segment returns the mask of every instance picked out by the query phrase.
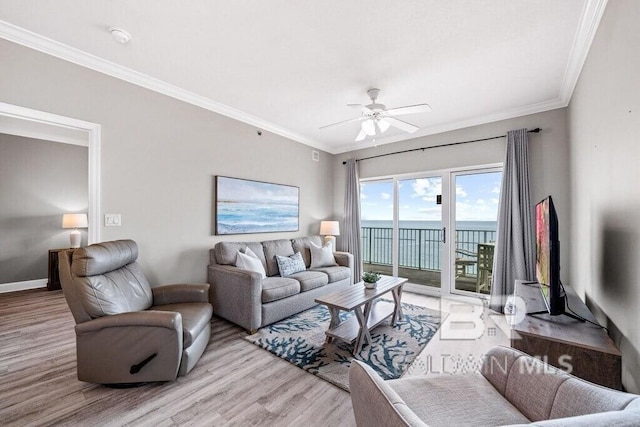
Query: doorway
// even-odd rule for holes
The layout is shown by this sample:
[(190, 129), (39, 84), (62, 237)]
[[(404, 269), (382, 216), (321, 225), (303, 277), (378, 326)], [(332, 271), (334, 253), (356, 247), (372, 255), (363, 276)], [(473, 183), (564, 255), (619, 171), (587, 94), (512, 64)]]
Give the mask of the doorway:
[[(100, 242), (100, 144), (101, 140), (100, 125), (84, 121), (30, 109), (10, 104), (0, 103), (0, 132), (7, 134), (56, 142), (84, 146), (88, 148), (88, 244)], [(47, 278), (29, 281), (0, 284), (0, 293), (42, 287), (46, 286)]]

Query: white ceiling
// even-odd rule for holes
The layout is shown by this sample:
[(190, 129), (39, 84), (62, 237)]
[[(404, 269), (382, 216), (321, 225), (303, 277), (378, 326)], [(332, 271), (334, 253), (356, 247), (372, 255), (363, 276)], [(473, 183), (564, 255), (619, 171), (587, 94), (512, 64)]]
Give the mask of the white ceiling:
[[(206, 0), (55, 0), (3, 0), (0, 4), (0, 37), (11, 40), (246, 122), (260, 128), (333, 153), (338, 153), (561, 107), (567, 105), (607, 0), (324, 0), (246, 0), (242, 1)], [(368, 103), (366, 90), (373, 87), (382, 89), (378, 101), (391, 108), (420, 103), (430, 103), (433, 112), (400, 117), (421, 127), (415, 134), (407, 134), (392, 128), (381, 137), (354, 143), (360, 125), (356, 122), (320, 130), (321, 126), (359, 116), (347, 103)], [(132, 33), (132, 41), (124, 46), (114, 41), (107, 30), (116, 25)]]

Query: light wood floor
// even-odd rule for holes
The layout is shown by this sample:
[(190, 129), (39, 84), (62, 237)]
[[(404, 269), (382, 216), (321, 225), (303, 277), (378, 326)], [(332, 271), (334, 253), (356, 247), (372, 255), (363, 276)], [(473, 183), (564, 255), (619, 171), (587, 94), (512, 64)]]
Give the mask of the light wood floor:
[[(143, 426), (196, 425), (343, 426), (355, 425), (349, 394), (342, 390), (274, 356), (243, 339), (244, 329), (215, 317), (212, 324), (212, 337), (204, 355), (190, 374), (170, 383), (160, 383), (129, 389), (115, 389), (77, 381), (76, 369), (74, 322), (61, 291), (34, 290), (0, 295), (0, 425), (52, 425), (113, 426), (130, 425)], [(499, 335), (463, 342), (433, 338), (406, 375), (436, 375), (441, 361), (452, 360), (452, 355), (479, 356), (492, 345), (504, 344), (505, 338)], [(447, 301), (404, 292), (403, 301), (448, 311), (450, 307)]]
[(0, 294), (0, 425), (73, 425), (94, 426), (149, 425), (158, 426), (181, 425), (268, 425), (272, 426), (301, 425), (355, 425), (349, 394), (242, 339), (245, 332), (240, 328), (216, 317), (212, 323), (212, 338), (203, 356), (190, 374), (170, 383), (161, 383), (129, 389), (115, 389), (77, 381), (76, 369), (74, 322), (61, 291), (40, 290)]

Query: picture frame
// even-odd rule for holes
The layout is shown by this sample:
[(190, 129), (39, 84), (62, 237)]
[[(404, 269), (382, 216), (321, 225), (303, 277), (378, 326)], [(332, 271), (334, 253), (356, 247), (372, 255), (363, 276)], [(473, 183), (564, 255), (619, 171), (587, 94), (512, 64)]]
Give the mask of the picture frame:
[(215, 176), (215, 235), (251, 234), (256, 233), (289, 232), (299, 231), (299, 187), (287, 185), (223, 176)]

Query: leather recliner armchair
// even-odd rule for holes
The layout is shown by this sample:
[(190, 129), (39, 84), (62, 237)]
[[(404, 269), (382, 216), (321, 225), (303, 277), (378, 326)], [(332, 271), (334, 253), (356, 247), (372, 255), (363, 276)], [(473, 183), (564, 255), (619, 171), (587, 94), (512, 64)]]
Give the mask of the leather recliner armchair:
[(119, 240), (91, 245), (83, 248), (61, 252), (59, 260), (60, 279), (65, 297), (76, 322), (77, 366), (78, 380), (103, 384), (129, 384), (157, 381), (171, 381), (186, 374), (193, 368), (205, 349), (209, 341), (211, 327), (212, 306), (208, 303), (209, 284), (193, 285), (180, 284), (151, 288), (136, 260), (138, 256), (138, 246), (133, 240)]

